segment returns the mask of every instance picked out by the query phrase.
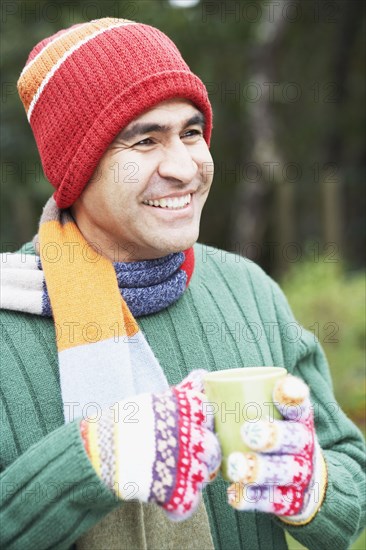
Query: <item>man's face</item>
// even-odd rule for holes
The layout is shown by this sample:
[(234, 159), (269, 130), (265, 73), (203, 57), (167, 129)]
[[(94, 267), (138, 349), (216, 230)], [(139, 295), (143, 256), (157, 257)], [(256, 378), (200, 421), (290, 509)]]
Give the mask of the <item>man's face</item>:
[(123, 261), (158, 258), (172, 252), (182, 251), (193, 245), (198, 238), (201, 213), (209, 192), (213, 177), (213, 161), (203, 136), (204, 121), (202, 115), (193, 104), (183, 99), (173, 99), (161, 103), (137, 118), (125, 127), (106, 151), (94, 175), (72, 208), (72, 213), (84, 237), (91, 243), (101, 248), (101, 253), (114, 261)]

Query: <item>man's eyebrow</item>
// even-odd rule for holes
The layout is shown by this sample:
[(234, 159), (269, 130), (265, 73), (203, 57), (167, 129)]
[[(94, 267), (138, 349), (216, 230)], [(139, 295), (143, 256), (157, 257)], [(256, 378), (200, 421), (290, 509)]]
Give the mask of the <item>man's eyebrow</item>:
[(194, 125), (200, 125), (204, 130), (205, 126), (205, 118), (203, 114), (201, 113), (197, 113), (188, 119), (184, 125), (184, 127), (186, 127)]
[[(117, 138), (118, 140), (122, 139), (128, 141), (134, 140), (140, 136), (150, 133), (155, 132), (162, 132), (160, 133), (168, 132), (173, 128), (169, 125), (167, 125), (156, 123), (134, 123), (130, 128), (123, 130), (120, 133)], [(197, 113), (182, 123), (183, 128), (194, 125), (200, 125), (204, 130), (205, 124), (205, 119), (203, 113)]]

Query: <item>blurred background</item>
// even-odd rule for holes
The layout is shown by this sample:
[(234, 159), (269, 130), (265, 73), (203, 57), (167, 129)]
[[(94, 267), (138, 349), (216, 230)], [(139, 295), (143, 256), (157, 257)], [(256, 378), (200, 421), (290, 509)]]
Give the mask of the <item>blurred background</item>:
[[(1, 246), (4, 251), (15, 250), (35, 234), (42, 207), (53, 190), (44, 177), (31, 130), (16, 91), (16, 82), (32, 47), (43, 38), (75, 23), (108, 16), (135, 20), (156, 26), (173, 39), (191, 68), (206, 84), (214, 110), (214, 128), (211, 151), (215, 161), (214, 184), (203, 215), (200, 241), (228, 250), (257, 262), (281, 284), (299, 321), (322, 342), (329, 358), (337, 398), (348, 415), (365, 431), (365, 239), (365, 77), (364, 67), (365, 35), (365, 6), (360, 0), (315, 1), (311, 0), (240, 1), (172, 0), (92, 0), (3, 0), (1, 4)], [(353, 548), (366, 548), (363, 538)], [(292, 549), (301, 547), (292, 540)]]

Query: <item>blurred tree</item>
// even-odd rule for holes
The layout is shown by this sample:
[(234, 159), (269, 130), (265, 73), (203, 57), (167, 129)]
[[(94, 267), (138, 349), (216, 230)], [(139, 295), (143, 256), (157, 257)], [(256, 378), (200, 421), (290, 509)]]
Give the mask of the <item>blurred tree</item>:
[(338, 104), (332, 102), (331, 114), (329, 118), (328, 133), (325, 137), (325, 161), (331, 167), (337, 158), (336, 174), (332, 182), (325, 176), (323, 183), (324, 225), (324, 241), (338, 243), (341, 255), (343, 255), (343, 249), (345, 245), (343, 237), (344, 231), (344, 218), (342, 205), (343, 201), (343, 190), (345, 185), (343, 164), (344, 160), (344, 147), (346, 135), (344, 130), (342, 117), (336, 115), (340, 105), (343, 109), (349, 95), (349, 91), (346, 84), (348, 79), (350, 68), (350, 58), (352, 54), (354, 43), (361, 25), (364, 6), (362, 2), (350, 2), (348, 7), (345, 11), (337, 28), (333, 57), (330, 62), (333, 75), (332, 80), (335, 84), (338, 91)]
[[(284, 166), (284, 160), (278, 147), (276, 138), (277, 130), (273, 110), (273, 88), (270, 84), (276, 81), (274, 60), (277, 48), (286, 29), (288, 22), (282, 14), (288, 5), (288, 0), (282, 0), (276, 5), (280, 8), (274, 12), (272, 22), (260, 20), (253, 34), (255, 36), (249, 56), (249, 83), (253, 83), (254, 93), (260, 93), (260, 100), (248, 103), (248, 124), (252, 139), (250, 149), (243, 152), (243, 158), (250, 158), (249, 164), (253, 165), (251, 179), (241, 178), (236, 190), (237, 200), (233, 202), (233, 223), (232, 238), (234, 242), (247, 243), (245, 247), (246, 256), (253, 260), (257, 260), (258, 247), (262, 248), (269, 229), (270, 219), (270, 198), (274, 200), (277, 206), (277, 234), (280, 251), (286, 243), (291, 242), (294, 234), (294, 187), (278, 179), (278, 170), (272, 170), (276, 166)], [(283, 262), (276, 246), (275, 264), (278, 269)]]

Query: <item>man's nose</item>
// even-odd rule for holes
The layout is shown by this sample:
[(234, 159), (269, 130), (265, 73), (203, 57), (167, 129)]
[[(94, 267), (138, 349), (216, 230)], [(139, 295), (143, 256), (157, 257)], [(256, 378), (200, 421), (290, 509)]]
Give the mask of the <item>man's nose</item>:
[(192, 156), (188, 147), (179, 138), (164, 149), (163, 156), (159, 164), (159, 168), (158, 169), (160, 177), (165, 178), (178, 180), (183, 183), (190, 183), (196, 175), (198, 170), (198, 166)]

